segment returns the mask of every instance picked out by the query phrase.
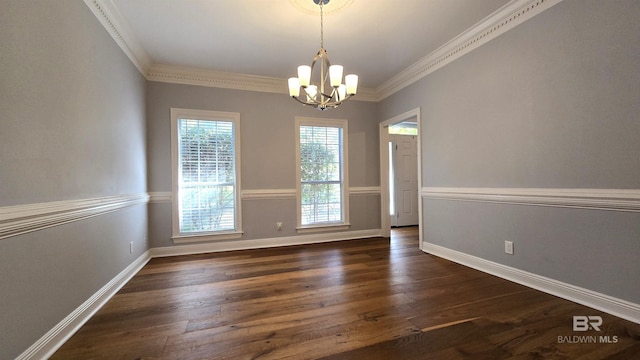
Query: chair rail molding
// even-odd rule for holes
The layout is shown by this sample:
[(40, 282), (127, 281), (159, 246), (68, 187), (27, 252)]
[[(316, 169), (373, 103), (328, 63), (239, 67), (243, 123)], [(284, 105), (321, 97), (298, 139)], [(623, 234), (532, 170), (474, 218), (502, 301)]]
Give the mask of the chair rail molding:
[[(230, 89), (263, 92), (288, 95), (288, 89), (287, 80), (279, 78), (236, 73), (169, 65), (159, 64), (153, 64), (147, 68), (143, 74), (146, 79), (150, 81), (179, 84)], [(352, 99), (373, 102), (377, 101), (378, 97), (374, 89), (364, 88), (359, 88), (358, 95)]]
[(296, 189), (243, 189), (241, 195), (241, 200), (253, 200), (276, 199), (296, 199)]
[[(280, 199), (296, 199), (296, 189), (243, 189), (241, 192), (241, 200), (257, 200)], [(368, 195), (380, 195), (380, 186), (366, 186), (364, 187), (349, 187), (349, 194), (354, 196), (359, 195), (367, 196)], [(162, 192), (150, 192), (150, 203), (171, 203), (173, 196), (172, 192), (164, 191)]]
[(171, 203), (173, 194), (169, 191), (164, 191), (166, 192), (149, 192), (150, 199), (149, 202), (152, 203)]
[(349, 190), (349, 195), (379, 195), (381, 194), (381, 190), (380, 186), (370, 186), (366, 187), (350, 187)]
[(581, 188), (577, 189), (561, 188), (470, 188), (462, 187), (458, 188), (448, 187), (422, 187), (421, 196), (426, 199), (438, 199), (458, 201), (490, 202), (497, 203), (574, 208), (631, 212), (640, 212), (640, 189), (595, 189)]
[(11, 237), (96, 216), (116, 211), (128, 207), (147, 203), (149, 199), (149, 194), (144, 193), (140, 194), (110, 196), (84, 199), (69, 200), (11, 206), (0, 207), (0, 239)]

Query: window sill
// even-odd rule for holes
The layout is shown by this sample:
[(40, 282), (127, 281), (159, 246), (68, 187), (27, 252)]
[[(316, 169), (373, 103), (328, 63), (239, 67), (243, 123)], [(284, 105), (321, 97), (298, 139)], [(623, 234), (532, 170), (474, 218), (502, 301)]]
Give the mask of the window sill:
[(307, 233), (328, 232), (348, 230), (351, 224), (347, 223), (331, 223), (329, 224), (321, 224), (317, 225), (299, 226), (297, 228), (297, 233)]
[(202, 234), (184, 235), (175, 235), (171, 237), (174, 243), (179, 244), (189, 243), (204, 242), (216, 241), (225, 240), (238, 239), (242, 237), (243, 233), (241, 230), (237, 232), (231, 232), (209, 233)]

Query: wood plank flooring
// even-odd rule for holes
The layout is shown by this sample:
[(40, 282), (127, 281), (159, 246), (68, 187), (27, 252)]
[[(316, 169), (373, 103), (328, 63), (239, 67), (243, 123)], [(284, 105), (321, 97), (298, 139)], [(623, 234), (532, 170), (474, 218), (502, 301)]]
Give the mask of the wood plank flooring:
[[(153, 259), (55, 354), (52, 359), (435, 359), (640, 359), (640, 325), (423, 253), (419, 250), (416, 227), (393, 230), (392, 239), (365, 239), (324, 244)], [(600, 331), (573, 332), (573, 315), (596, 315), (604, 318)]]

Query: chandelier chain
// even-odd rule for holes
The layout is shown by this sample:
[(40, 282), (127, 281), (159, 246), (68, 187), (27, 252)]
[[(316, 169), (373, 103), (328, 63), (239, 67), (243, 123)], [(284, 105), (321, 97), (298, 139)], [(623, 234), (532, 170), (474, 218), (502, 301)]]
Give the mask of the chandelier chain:
[(324, 48), (323, 31), (323, 5), (324, 1), (321, 0), (319, 4), (320, 8), (321, 26), (321, 48)]

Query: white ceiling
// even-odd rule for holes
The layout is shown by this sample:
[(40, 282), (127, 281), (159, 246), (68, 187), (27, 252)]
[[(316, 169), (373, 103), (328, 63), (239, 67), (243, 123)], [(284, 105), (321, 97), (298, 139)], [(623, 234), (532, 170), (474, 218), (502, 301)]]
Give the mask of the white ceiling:
[[(303, 64), (309, 64), (320, 46), (320, 26), (319, 7), (315, 14), (302, 10), (300, 3), (309, 2), (312, 9), (317, 9), (312, 0), (94, 0), (108, 10), (112, 20), (110, 26), (115, 27), (120, 36), (125, 36), (129, 47), (149, 65), (168, 65), (187, 69), (210, 70), (285, 79), (296, 75), (296, 66)], [(345, 73), (355, 73), (360, 76), (360, 86), (373, 89), (379, 87), (405, 69), (416, 63), (466, 30), (471, 28), (510, 2), (509, 0), (342, 0), (342, 5), (332, 1), (325, 7), (324, 26), (324, 44), (332, 63), (344, 65)]]

